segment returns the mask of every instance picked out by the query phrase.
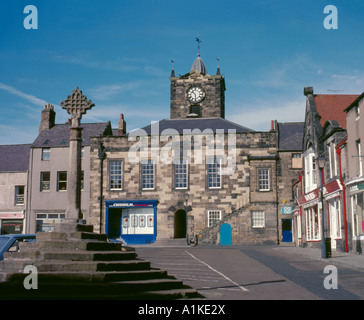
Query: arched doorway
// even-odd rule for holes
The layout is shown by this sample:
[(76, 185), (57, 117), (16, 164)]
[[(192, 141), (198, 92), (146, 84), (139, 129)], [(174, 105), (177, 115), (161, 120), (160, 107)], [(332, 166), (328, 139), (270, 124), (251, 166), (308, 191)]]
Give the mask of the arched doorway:
[(186, 214), (185, 210), (177, 210), (174, 216), (174, 238), (186, 238)]
[(231, 226), (227, 223), (225, 223), (220, 226), (220, 245), (232, 245), (232, 230)]

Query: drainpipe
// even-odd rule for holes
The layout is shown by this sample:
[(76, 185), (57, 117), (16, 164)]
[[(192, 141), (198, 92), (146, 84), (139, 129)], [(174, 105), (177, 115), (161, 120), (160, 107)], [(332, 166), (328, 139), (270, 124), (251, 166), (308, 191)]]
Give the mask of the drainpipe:
[(343, 199), (344, 215), (344, 219), (345, 239), (345, 252), (349, 252), (348, 247), (348, 241), (347, 222), (347, 217), (346, 198), (346, 190), (344, 182), (342, 175), (342, 171), (341, 154), (341, 149), (340, 147), (345, 144), (346, 144), (346, 139), (336, 146), (336, 151), (338, 155), (339, 161), (339, 179), (343, 189)]
[[(301, 231), (301, 245), (303, 245), (303, 221), (302, 212), (302, 208), (303, 207), (299, 206), (300, 211), (300, 215)], [(299, 174), (300, 188), (300, 194), (302, 197), (303, 193), (303, 172), (302, 170)]]
[(100, 161), (100, 183), (99, 187), (100, 187), (99, 206), (99, 211), (100, 209), (99, 215), (100, 221), (99, 223), (100, 233), (102, 233), (102, 229), (103, 209), (103, 161), (105, 158), (105, 154), (104, 149), (105, 149), (102, 143), (100, 141), (98, 148), (98, 157)]

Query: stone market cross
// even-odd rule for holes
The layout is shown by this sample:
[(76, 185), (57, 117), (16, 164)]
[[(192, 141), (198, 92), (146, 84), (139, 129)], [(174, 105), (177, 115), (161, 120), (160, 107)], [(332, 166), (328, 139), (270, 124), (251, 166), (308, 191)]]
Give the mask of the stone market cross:
[(68, 202), (66, 212), (66, 224), (72, 225), (79, 223), (85, 223), (82, 221), (81, 202), (81, 158), (82, 136), (82, 127), (79, 125), (83, 114), (86, 114), (87, 110), (91, 109), (94, 105), (91, 100), (87, 100), (87, 98), (77, 87), (67, 99), (63, 100), (60, 104), (71, 116), (71, 120), (69, 152), (69, 166), (67, 180), (67, 198)]

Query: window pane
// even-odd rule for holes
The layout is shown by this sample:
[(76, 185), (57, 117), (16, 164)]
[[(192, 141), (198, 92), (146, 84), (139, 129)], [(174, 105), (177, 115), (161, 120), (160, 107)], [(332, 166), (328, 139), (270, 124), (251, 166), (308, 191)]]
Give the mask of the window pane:
[(208, 188), (221, 188), (221, 162), (220, 160), (215, 158), (208, 159), (207, 163), (208, 179)]
[(188, 172), (187, 167), (187, 163), (182, 161), (183, 162), (175, 163), (174, 166), (174, 176), (175, 188), (178, 189), (185, 189), (187, 188)]
[(208, 211), (208, 227), (210, 227), (218, 223), (221, 219), (221, 211), (219, 210), (215, 210), (217, 211)]
[(142, 176), (142, 189), (154, 189), (154, 164), (152, 160), (147, 160), (149, 161), (143, 161), (141, 166)]
[(258, 187), (260, 191), (265, 190), (269, 190), (269, 169), (258, 169)]
[(50, 189), (50, 172), (41, 172), (41, 182), (40, 187), (41, 191), (49, 191)]
[(58, 172), (57, 175), (57, 184), (58, 182), (57, 189), (58, 191), (62, 191), (67, 190), (67, 172)]
[(110, 161), (110, 189), (116, 189), (121, 190), (122, 188), (122, 160), (116, 160), (114, 161)]
[(50, 160), (50, 155), (51, 149), (49, 148), (45, 148), (43, 149), (42, 150), (42, 160)]
[(259, 227), (257, 228), (265, 227), (265, 224), (264, 211), (252, 211), (252, 227)]
[(15, 204), (19, 205), (23, 205), (24, 203), (24, 186), (16, 186), (15, 189)]

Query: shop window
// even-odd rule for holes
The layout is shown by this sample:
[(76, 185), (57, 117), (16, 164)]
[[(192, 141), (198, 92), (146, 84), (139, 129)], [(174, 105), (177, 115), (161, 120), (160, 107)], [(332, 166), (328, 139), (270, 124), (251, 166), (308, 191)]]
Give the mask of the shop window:
[(352, 196), (351, 197), (352, 216), (353, 226), (352, 225), (353, 232), (353, 236), (357, 236), (361, 234), (364, 234), (364, 200), (363, 193), (359, 193)]
[(63, 213), (40, 213), (36, 214), (36, 232), (53, 232), (54, 230), (55, 224), (60, 223), (61, 223), (64, 218), (65, 220), (65, 214)]
[(154, 189), (155, 185), (155, 177), (154, 173), (155, 169), (154, 162), (153, 160), (143, 160), (141, 166), (141, 175), (142, 189), (144, 190), (148, 190)]
[(122, 183), (123, 179), (122, 175), (123, 161), (121, 160), (114, 160), (109, 162), (109, 173), (110, 189), (113, 190), (122, 190)]
[(23, 186), (16, 186), (15, 189), (15, 204), (18, 205), (24, 205), (24, 191), (25, 187)]
[(252, 216), (252, 227), (255, 228), (264, 228), (265, 226), (265, 216), (264, 211), (260, 210), (256, 210), (251, 212)]
[(214, 189), (221, 188), (221, 159), (215, 158), (210, 158), (208, 159), (207, 160), (207, 172), (208, 188), (210, 189)]
[(321, 238), (320, 225), (321, 227), (320, 220), (320, 216), (316, 206), (314, 206), (305, 210), (307, 235), (307, 240), (320, 240)]
[(40, 189), (41, 192), (45, 192), (50, 191), (50, 172), (41, 172)]
[(219, 210), (209, 210), (208, 213), (208, 227), (211, 227), (218, 223), (221, 219), (221, 211)]

